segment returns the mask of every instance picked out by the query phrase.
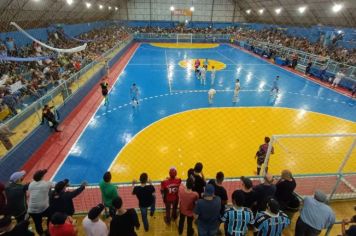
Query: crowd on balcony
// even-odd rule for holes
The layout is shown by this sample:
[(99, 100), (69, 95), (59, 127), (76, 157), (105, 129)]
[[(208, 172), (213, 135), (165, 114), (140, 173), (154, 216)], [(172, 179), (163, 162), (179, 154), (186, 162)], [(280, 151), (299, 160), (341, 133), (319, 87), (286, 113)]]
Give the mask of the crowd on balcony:
[[(42, 60), (24, 62), (0, 60), (0, 87), (1, 111), (7, 108), (10, 110), (9, 116), (17, 114), (17, 111), (22, 105), (33, 101), (41, 97), (54, 86), (58, 85), (61, 81), (68, 80), (72, 75), (91, 62), (99, 58), (105, 52), (112, 48), (121, 40), (127, 37), (127, 33), (119, 27), (110, 27), (95, 29), (80, 35), (79, 38), (89, 40), (93, 39), (95, 41), (89, 41), (85, 50), (74, 53), (65, 53), (55, 54), (48, 49), (35, 42), (31, 44), (21, 47), (17, 47), (16, 42), (13, 38), (6, 38), (5, 42), (0, 42), (0, 55), (22, 58), (51, 56)], [(48, 40), (47, 44), (53, 47), (65, 49), (75, 47), (83, 43), (68, 37), (62, 29), (56, 29), (48, 32)]]
[(307, 52), (326, 58), (330, 58), (338, 62), (345, 63), (351, 65), (356, 65), (356, 48), (349, 50), (348, 49), (336, 46), (336, 40), (331, 46), (324, 46), (322, 42), (312, 42), (304, 37), (296, 37), (287, 34), (283, 31), (275, 28), (259, 30), (254, 30), (247, 28), (228, 27), (224, 28), (215, 28), (211, 27), (203, 28), (189, 28), (179, 24), (178, 26), (169, 28), (153, 27), (133, 27), (129, 30), (134, 33), (160, 33), (164, 34), (169, 33), (187, 33), (210, 34), (235, 34), (237, 39), (252, 39), (263, 42), (271, 43)]

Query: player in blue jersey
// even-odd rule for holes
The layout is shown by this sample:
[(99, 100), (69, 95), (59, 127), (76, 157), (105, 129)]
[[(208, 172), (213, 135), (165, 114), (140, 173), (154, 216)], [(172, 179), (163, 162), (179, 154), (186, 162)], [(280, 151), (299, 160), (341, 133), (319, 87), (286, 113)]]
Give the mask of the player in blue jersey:
[(132, 104), (133, 107), (137, 106), (139, 104), (138, 102), (138, 98), (139, 92), (138, 88), (134, 82), (130, 88), (130, 93)]
[(232, 203), (233, 201), (233, 206), (229, 208), (226, 210), (221, 218), (221, 220), (224, 224), (225, 234), (227, 236), (243, 236), (247, 235), (248, 229), (248, 225), (253, 225), (254, 223), (254, 217), (252, 211), (248, 208), (247, 207), (243, 207), (245, 200), (245, 195), (241, 192), (236, 192), (233, 196)]
[(280, 212), (280, 207), (278, 202), (274, 199), (270, 199), (267, 204), (267, 210), (265, 211), (259, 212), (257, 213), (254, 225), (255, 236), (281, 236), (284, 229), (290, 225), (291, 221), (286, 214), (281, 211)]
[(276, 77), (273, 81), (272, 89), (271, 89), (270, 93), (271, 95), (275, 93), (276, 94), (278, 94), (279, 90), (279, 85), (278, 87), (279, 78), (281, 77), (277, 76)]

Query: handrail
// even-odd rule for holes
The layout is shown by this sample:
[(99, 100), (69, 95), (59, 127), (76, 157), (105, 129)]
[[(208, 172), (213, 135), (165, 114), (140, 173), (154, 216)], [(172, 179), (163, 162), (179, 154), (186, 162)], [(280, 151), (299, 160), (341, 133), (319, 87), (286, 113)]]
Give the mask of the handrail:
[[(52, 100), (55, 96), (59, 94), (65, 90), (66, 94), (65, 99), (63, 96), (63, 101), (59, 104), (57, 104), (57, 108), (62, 107), (72, 96), (78, 92), (78, 91), (83, 85), (79, 86), (73, 93), (69, 94), (68, 91), (70, 84), (81, 78), (81, 76), (92, 68), (101, 62), (98, 60), (94, 60), (86, 65), (79, 71), (72, 75), (67, 80), (61, 81), (58, 85), (54, 87), (43, 96), (29, 105), (16, 115), (12, 117), (4, 122), (8, 127), (13, 128), (12, 126), (16, 127), (18, 123), (22, 122), (23, 117), (27, 117), (35, 114), (38, 110), (42, 109), (43, 105), (47, 103)], [(122, 40), (117, 43), (110, 49), (102, 54), (99, 58), (105, 58), (111, 53), (115, 50), (123, 46), (123, 45), (127, 45), (131, 42), (133, 38), (129, 36)], [(14, 147), (23, 142), (29, 135), (26, 135), (20, 142), (15, 144)], [(41, 117), (38, 117), (39, 121), (41, 120)], [(14, 149), (13, 147), (10, 151)], [(27, 133), (30, 134), (31, 132)]]

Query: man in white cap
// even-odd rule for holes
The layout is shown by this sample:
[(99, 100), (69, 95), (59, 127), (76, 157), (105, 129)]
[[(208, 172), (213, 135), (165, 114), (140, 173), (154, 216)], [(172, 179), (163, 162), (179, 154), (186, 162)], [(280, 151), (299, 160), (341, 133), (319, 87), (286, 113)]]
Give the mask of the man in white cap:
[(310, 197), (306, 197), (304, 200), (304, 204), (300, 216), (297, 221), (295, 231), (295, 236), (316, 236), (320, 234), (323, 229), (328, 229), (332, 227), (335, 222), (335, 215), (332, 209), (326, 204), (327, 200), (327, 196), (319, 190), (316, 190), (314, 196), (314, 198)]
[(22, 182), (24, 177), (26, 173), (25, 171), (14, 172), (10, 177), (10, 180), (8, 185), (5, 189), (6, 196), (7, 200), (6, 212), (10, 215), (15, 217), (17, 221), (18, 222), (19, 222), (23, 221), (27, 212), (27, 207), (26, 192), (28, 189), (28, 184), (24, 185)]

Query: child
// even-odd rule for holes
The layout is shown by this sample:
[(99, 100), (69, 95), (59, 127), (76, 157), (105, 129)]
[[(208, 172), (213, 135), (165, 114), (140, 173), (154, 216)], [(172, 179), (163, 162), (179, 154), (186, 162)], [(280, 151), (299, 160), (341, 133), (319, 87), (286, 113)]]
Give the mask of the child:
[(239, 79), (236, 79), (233, 98), (233, 103), (236, 103), (238, 99), (238, 96), (240, 88), (240, 84)]
[(200, 75), (201, 83), (201, 84), (205, 85), (206, 83), (206, 74), (207, 68), (205, 65), (201, 68), (200, 72), (201, 76)]
[(279, 76), (276, 76), (275, 80), (274, 78), (272, 89), (271, 88), (270, 95), (271, 95), (275, 92), (277, 95), (279, 91), (278, 83), (279, 79)]
[(139, 92), (138, 88), (134, 82), (130, 89), (130, 93), (132, 104), (133, 108), (134, 107), (139, 104), (138, 102), (138, 98)]

